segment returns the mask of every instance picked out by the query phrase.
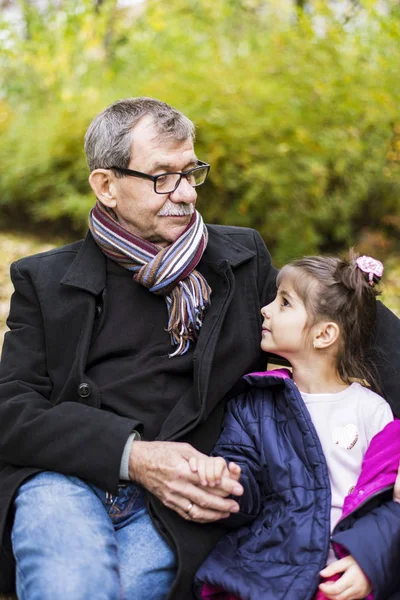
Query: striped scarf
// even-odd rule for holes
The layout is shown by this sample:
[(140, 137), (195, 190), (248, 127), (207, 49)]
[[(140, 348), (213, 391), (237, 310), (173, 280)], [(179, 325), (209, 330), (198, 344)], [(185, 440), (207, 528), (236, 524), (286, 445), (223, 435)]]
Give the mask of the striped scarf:
[(161, 249), (154, 244), (131, 233), (119, 224), (113, 211), (103, 205), (98, 201), (89, 215), (89, 227), (94, 239), (104, 254), (121, 266), (133, 272), (133, 279), (157, 295), (164, 295), (168, 311), (168, 331), (171, 337), (171, 344), (179, 346), (169, 357), (181, 355), (187, 351), (191, 342), (197, 339), (205, 310), (210, 304), (211, 289), (202, 275), (195, 269), (201, 258), (208, 242), (208, 233), (201, 216), (197, 211), (194, 212), (188, 226), (178, 239), (168, 247)]

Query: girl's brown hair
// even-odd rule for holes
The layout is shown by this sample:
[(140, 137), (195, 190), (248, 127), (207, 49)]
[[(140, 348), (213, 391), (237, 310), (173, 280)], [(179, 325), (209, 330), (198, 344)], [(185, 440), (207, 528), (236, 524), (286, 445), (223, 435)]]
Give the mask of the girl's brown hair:
[(372, 348), (374, 331), (376, 324), (376, 297), (379, 293), (368, 281), (368, 276), (360, 270), (356, 263), (357, 255), (351, 250), (349, 260), (333, 257), (311, 256), (295, 260), (284, 266), (278, 275), (277, 282), (278, 286), (283, 277), (289, 277), (294, 290), (304, 303), (309, 319), (307, 324), (310, 328), (321, 320), (330, 320), (336, 322), (340, 329), (340, 340), (337, 361), (338, 374), (342, 381), (350, 383), (354, 380), (366, 381), (376, 392), (380, 391), (376, 362)]

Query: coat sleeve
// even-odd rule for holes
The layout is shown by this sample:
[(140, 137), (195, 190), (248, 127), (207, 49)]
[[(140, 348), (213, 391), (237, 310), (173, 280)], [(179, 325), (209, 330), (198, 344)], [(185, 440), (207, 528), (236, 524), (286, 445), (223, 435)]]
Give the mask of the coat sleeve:
[(399, 567), (400, 551), (400, 504), (390, 500), (378, 506), (354, 521), (351, 527), (344, 531), (340, 531), (332, 536), (332, 540), (342, 546), (351, 554), (372, 584), (374, 600), (387, 600), (400, 586), (400, 571)]
[[(12, 297), (8, 324), (10, 331), (6, 333), (0, 366), (0, 461), (19, 467), (30, 467), (75, 475), (110, 490), (115, 490), (118, 485), (120, 464), (123, 448), (130, 433), (137, 424), (130, 419), (75, 401), (70, 401), (54, 404), (51, 398), (53, 383), (47, 368), (47, 351), (41, 307), (35, 284), (37, 263), (12, 264), (11, 275), (15, 290)], [(60, 339), (60, 353), (64, 343)]]
[(400, 419), (400, 380), (399, 376), (400, 368), (400, 319), (379, 301), (377, 303), (377, 325), (375, 341), (378, 353), (378, 357), (377, 362), (383, 390), (383, 395), (388, 401), (395, 415)]
[(257, 428), (262, 419), (257, 413), (258, 406), (254, 404), (249, 393), (233, 399), (228, 402), (221, 435), (212, 453), (213, 456), (222, 456), (228, 463), (232, 461), (241, 467), (240, 483), (244, 486), (244, 494), (240, 497), (235, 497), (240, 506), (240, 512), (232, 515), (224, 521), (224, 525), (231, 527), (237, 527), (252, 521), (258, 515), (261, 505), (261, 462), (259, 445), (257, 441)]

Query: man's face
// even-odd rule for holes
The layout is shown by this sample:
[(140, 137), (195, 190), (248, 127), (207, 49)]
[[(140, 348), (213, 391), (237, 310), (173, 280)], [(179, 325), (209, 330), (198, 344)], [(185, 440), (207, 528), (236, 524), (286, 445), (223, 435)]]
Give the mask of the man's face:
[[(120, 178), (114, 176), (110, 187), (115, 203), (112, 207), (116, 214), (121, 225), (134, 234), (163, 247), (167, 246), (176, 240), (182, 233), (187, 226), (193, 213), (197, 195), (196, 191), (184, 177), (176, 190), (169, 194), (156, 194), (154, 189), (153, 181), (129, 176)], [(130, 169), (153, 175), (169, 172), (185, 171), (196, 166), (197, 159), (191, 139), (181, 142), (172, 140), (164, 141), (157, 139), (157, 130), (151, 117), (145, 117), (134, 127), (131, 151)]]

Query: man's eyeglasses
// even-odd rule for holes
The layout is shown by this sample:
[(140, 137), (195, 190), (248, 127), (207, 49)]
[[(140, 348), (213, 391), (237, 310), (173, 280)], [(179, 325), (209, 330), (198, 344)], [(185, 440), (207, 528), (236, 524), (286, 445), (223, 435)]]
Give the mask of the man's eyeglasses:
[(164, 173), (154, 176), (130, 169), (114, 166), (109, 168), (124, 175), (146, 179), (153, 181), (154, 185), (154, 191), (158, 194), (168, 194), (174, 192), (180, 184), (183, 176), (193, 188), (202, 185), (205, 181), (209, 173), (210, 165), (207, 163), (201, 161), (197, 161), (197, 166), (186, 171), (178, 172)]

